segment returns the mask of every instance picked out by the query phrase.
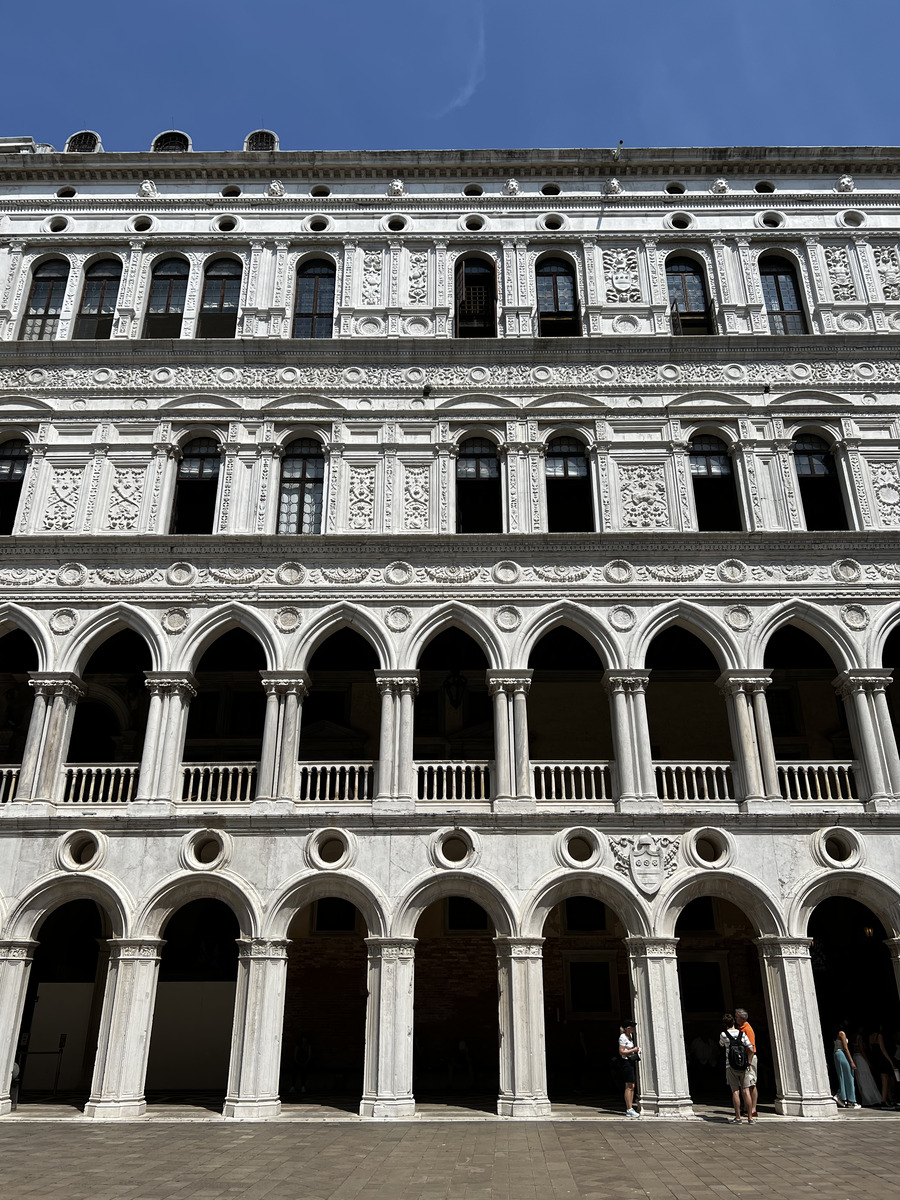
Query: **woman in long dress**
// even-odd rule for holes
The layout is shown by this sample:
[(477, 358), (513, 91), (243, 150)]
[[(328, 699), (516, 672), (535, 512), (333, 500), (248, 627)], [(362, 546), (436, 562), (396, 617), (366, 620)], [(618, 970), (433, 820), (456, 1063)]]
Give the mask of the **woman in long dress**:
[(856, 1066), (856, 1076), (855, 1081), (857, 1098), (862, 1105), (868, 1107), (878, 1107), (882, 1102), (881, 1089), (876, 1082), (871, 1070), (867, 1055), (868, 1049), (862, 1030), (858, 1030), (854, 1038), (853, 1047), (853, 1056)]

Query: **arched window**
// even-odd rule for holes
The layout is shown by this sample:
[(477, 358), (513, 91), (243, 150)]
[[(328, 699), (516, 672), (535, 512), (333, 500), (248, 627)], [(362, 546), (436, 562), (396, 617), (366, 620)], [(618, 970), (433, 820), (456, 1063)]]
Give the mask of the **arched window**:
[(111, 335), (123, 265), (119, 259), (105, 259), (94, 263), (86, 269), (80, 308), (75, 323), (73, 335), (74, 339), (108, 340)]
[(567, 261), (557, 258), (544, 258), (537, 264), (536, 278), (539, 336), (548, 337), (579, 336), (581, 332), (577, 311), (576, 283), (574, 269)]
[(191, 151), (191, 142), (187, 135), (179, 131), (172, 130), (164, 132), (157, 136), (152, 143), (152, 152), (174, 152), (178, 153)]
[(149, 301), (144, 331), (144, 338), (180, 338), (188, 283), (189, 265), (183, 258), (169, 258), (156, 263), (153, 269)]
[(686, 256), (670, 257), (666, 263), (666, 274), (672, 321), (672, 332), (677, 335), (707, 335), (716, 333), (715, 322), (708, 296), (702, 267), (695, 259)]
[(767, 256), (759, 260), (759, 268), (763, 293), (769, 320), (769, 331), (773, 334), (808, 334), (807, 324), (801, 301), (801, 294), (795, 269), (789, 261), (779, 256)]
[(690, 443), (689, 458), (698, 524), (700, 531), (737, 531), (742, 529), (742, 525), (731, 459), (726, 443), (718, 437), (709, 435), (700, 435), (693, 438)]
[(53, 340), (58, 327), (60, 313), (69, 275), (69, 262), (62, 259), (55, 259), (42, 263), (35, 269), (25, 317), (19, 340), (28, 341)]
[(220, 462), (219, 444), (214, 438), (195, 438), (184, 446), (178, 468), (176, 487), (172, 513), (171, 532), (177, 534), (208, 534), (214, 532), (217, 507), (218, 481)]
[(456, 506), (457, 512), (457, 532), (466, 533), (503, 532), (503, 512), (501, 490), (501, 477), (496, 445), (485, 438), (471, 438), (461, 442), (456, 472), (457, 482)]
[(7, 535), (13, 533), (23, 481), (28, 461), (28, 443), (23, 439), (10, 439), (0, 445), (0, 534)]
[(258, 152), (272, 152), (277, 151), (279, 146), (278, 137), (272, 132), (268, 130), (257, 130), (247, 136), (244, 147), (245, 151)]
[(286, 447), (282, 465), (278, 520), (278, 534), (317, 534), (321, 533), (325, 460), (321, 444), (314, 439), (302, 438), (292, 442)]
[(205, 270), (203, 296), (196, 334), (200, 338), (234, 338), (236, 331), (243, 268), (240, 263), (230, 258), (219, 258), (209, 264)]
[(548, 444), (545, 467), (548, 525), (549, 532), (585, 532), (594, 530), (594, 519), (591, 486), (584, 444), (577, 439), (566, 437), (552, 439)]
[(293, 338), (332, 338), (336, 271), (333, 263), (327, 260), (315, 259), (302, 263), (298, 269), (293, 329)]
[(496, 338), (496, 281), (494, 264), (479, 257), (468, 257), (458, 261), (455, 274), (456, 334), (457, 338), (485, 337)]
[(794, 441), (794, 459), (807, 530), (819, 531), (848, 529), (847, 517), (836, 466), (831, 449), (826, 441), (818, 436), (806, 433), (797, 436)]
[(99, 136), (95, 132), (85, 130), (70, 136), (66, 143), (65, 149), (66, 153), (93, 153), (101, 151), (102, 147)]

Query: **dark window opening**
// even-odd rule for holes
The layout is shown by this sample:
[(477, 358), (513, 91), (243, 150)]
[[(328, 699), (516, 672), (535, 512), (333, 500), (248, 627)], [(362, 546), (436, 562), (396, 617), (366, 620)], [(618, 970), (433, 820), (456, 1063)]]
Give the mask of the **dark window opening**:
[(190, 151), (190, 141), (186, 135), (177, 131), (167, 131), (157, 136), (154, 140), (152, 147), (153, 152), (181, 153)]
[(303, 263), (298, 269), (293, 329), (293, 338), (332, 338), (336, 271), (333, 263), (317, 259)]
[(80, 308), (74, 327), (73, 338), (77, 340), (108, 340), (111, 336), (122, 271), (122, 262), (117, 259), (106, 259), (92, 264), (85, 273), (85, 279)]
[(250, 134), (246, 140), (246, 150), (253, 152), (274, 152), (277, 148), (277, 139), (275, 134), (266, 130), (259, 130)]
[(95, 153), (99, 148), (100, 139), (95, 133), (88, 131), (84, 131), (72, 135), (68, 140), (66, 146), (66, 152), (77, 153)]
[(456, 337), (461, 338), (483, 337), (496, 338), (496, 282), (494, 265), (481, 258), (464, 258), (457, 263), (455, 279), (456, 307)]
[(457, 484), (457, 533), (503, 532), (503, 516), (500, 466), (495, 445), (485, 438), (470, 438), (461, 444), (456, 470)]
[(785, 259), (773, 256), (763, 258), (758, 262), (764, 299), (769, 319), (769, 333), (781, 335), (808, 334), (808, 328), (800, 297), (800, 290), (794, 266)]
[(539, 335), (545, 337), (579, 336), (581, 332), (580, 323), (578, 319), (575, 273), (570, 263), (560, 259), (550, 258), (541, 260), (536, 269), (536, 277)]
[(849, 526), (836, 465), (829, 445), (820, 437), (808, 434), (797, 436), (794, 442), (794, 458), (803, 510), (807, 529), (812, 531), (847, 530)]
[(217, 259), (206, 268), (202, 302), (196, 335), (200, 338), (233, 338), (236, 332), (242, 275), (242, 266), (235, 259)]
[(69, 274), (69, 263), (64, 260), (59, 259), (45, 262), (35, 269), (24, 322), (19, 340), (28, 341), (51, 340), (56, 336), (60, 314)]
[(712, 305), (708, 296), (703, 271), (699, 263), (688, 257), (672, 257), (666, 261), (666, 274), (672, 319), (672, 332), (676, 335), (709, 335), (717, 332)]
[(153, 269), (149, 301), (144, 331), (144, 338), (180, 338), (182, 325), (188, 283), (189, 265), (185, 260), (178, 258), (170, 258), (157, 263)]
[(216, 514), (220, 462), (219, 443), (211, 438), (192, 439), (184, 448), (178, 470), (171, 528), (171, 533), (184, 534), (208, 534), (213, 532)]
[(321, 532), (325, 462), (322, 446), (316, 440), (303, 438), (290, 443), (285, 451), (282, 467), (279, 499), (278, 534), (317, 534)]
[(591, 484), (584, 445), (575, 438), (556, 438), (548, 444), (545, 468), (548, 524), (549, 532), (590, 532), (594, 530), (594, 520)]
[(697, 516), (698, 528), (702, 531), (737, 531), (743, 529), (731, 460), (726, 444), (718, 437), (705, 435), (693, 438), (690, 445), (689, 458)]
[(11, 439), (0, 445), (0, 535), (8, 535), (13, 533), (23, 481), (28, 461), (28, 443), (23, 439)]

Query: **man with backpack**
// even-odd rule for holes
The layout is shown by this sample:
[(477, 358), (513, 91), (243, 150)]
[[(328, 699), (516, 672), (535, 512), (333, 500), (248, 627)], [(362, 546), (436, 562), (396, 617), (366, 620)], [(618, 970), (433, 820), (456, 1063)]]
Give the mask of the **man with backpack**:
[(749, 1015), (746, 1009), (736, 1008), (735, 1013), (737, 1028), (746, 1035), (751, 1044), (749, 1054), (748, 1070), (745, 1081), (748, 1087), (752, 1104), (752, 1109), (748, 1109), (748, 1116), (757, 1119), (758, 1091), (757, 1087), (758, 1067), (757, 1049), (755, 1033), (749, 1022)]
[[(741, 1124), (741, 1103), (742, 1097), (748, 1114), (752, 1114), (752, 1104), (747, 1076), (753, 1047), (749, 1038), (737, 1026), (733, 1014), (727, 1012), (722, 1019), (722, 1031), (719, 1038), (719, 1045), (725, 1049), (726, 1079), (732, 1094), (734, 1113), (731, 1123)], [(753, 1115), (748, 1115), (748, 1123), (753, 1123)]]

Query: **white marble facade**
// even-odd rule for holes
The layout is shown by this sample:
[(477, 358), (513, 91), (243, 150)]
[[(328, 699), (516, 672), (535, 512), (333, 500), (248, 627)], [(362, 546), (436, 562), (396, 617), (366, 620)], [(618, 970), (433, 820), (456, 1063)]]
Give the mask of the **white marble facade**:
[[(883, 646), (900, 621), (900, 365), (900, 161), (871, 151), (714, 151), (555, 152), (389, 155), (254, 153), (64, 153), (0, 141), (0, 443), (23, 439), (28, 455), (9, 535), (0, 540), (0, 632), (24, 631), (36, 646), (35, 703), (21, 760), (0, 766), (0, 1113), (4, 1112), (34, 944), (45, 915), (70, 899), (94, 898), (109, 922), (109, 959), (88, 1117), (140, 1115), (163, 927), (177, 907), (199, 896), (225, 900), (242, 932), (225, 1116), (277, 1116), (288, 928), (297, 910), (324, 895), (351, 899), (367, 924), (368, 990), (362, 1115), (387, 1118), (412, 1114), (416, 919), (438, 897), (468, 895), (487, 909), (496, 934), (501, 1054), (498, 1112), (514, 1117), (548, 1113), (541, 965), (544, 918), (565, 897), (587, 893), (615, 908), (625, 926), (633, 1005), (647, 1034), (641, 1080), (646, 1114), (691, 1114), (678, 996), (676, 919), (689, 900), (711, 894), (737, 903), (756, 928), (781, 1112), (816, 1117), (834, 1112), (817, 1017), (807, 921), (824, 897), (855, 897), (879, 916), (900, 977), (900, 758), (886, 694), (892, 679)], [(433, 635), (453, 625), (468, 632), (484, 651), (494, 724), (491, 792), (482, 798), (429, 800), (411, 738), (421, 653)], [(231, 800), (220, 782), (189, 802), (181, 753), (197, 663), (216, 636), (237, 626), (255, 635), (265, 652), (266, 723), (249, 799)], [(601, 655), (611, 715), (613, 758), (593, 765), (589, 795), (528, 759), (529, 654), (542, 635), (562, 625), (580, 632)], [(350, 626), (375, 647), (381, 711), (378, 761), (317, 800), (301, 752), (309, 660), (328, 635)], [(646, 722), (647, 646), (673, 624), (695, 632), (714, 654), (732, 739), (728, 762), (680, 764), (693, 781), (687, 791), (654, 756)], [(101, 763), (79, 793), (65, 754), (86, 663), (99, 644), (122, 628), (139, 632), (151, 649), (150, 706), (140, 763), (118, 771)], [(811, 633), (832, 658), (853, 755), (796, 769), (778, 759), (767, 712), (765, 645), (786, 624)], [(458, 535), (456, 463), (467, 438), (494, 442), (500, 465), (502, 532)], [(547, 445), (565, 436), (583, 444), (593, 505), (593, 533), (550, 532), (546, 482)], [(317, 441), (325, 458), (320, 526), (311, 536), (277, 532), (285, 448), (297, 437)], [(186, 443), (201, 436), (219, 444), (218, 490), (207, 535), (169, 533), (179, 462)], [(698, 516), (689, 457), (693, 437), (721, 438), (733, 466), (741, 530), (710, 533)], [(804, 434), (821, 438), (832, 452), (847, 529), (808, 530), (793, 445)], [(494, 263), (497, 337), (456, 338), (458, 262), (469, 254)], [(549, 253), (572, 265), (580, 337), (539, 337), (535, 268)], [(330, 338), (291, 338), (298, 267), (314, 259), (333, 263), (336, 290)], [(665, 263), (678, 254), (701, 265), (712, 313), (707, 337), (676, 337)], [(174, 254), (189, 264), (179, 339), (143, 338), (154, 264)], [(197, 337), (205, 267), (226, 255), (241, 265), (234, 339)], [(773, 253), (792, 263), (808, 333), (772, 336), (757, 260)], [(73, 338), (90, 264), (115, 257), (123, 268), (108, 339)], [(50, 337), (22, 340), (37, 268), (61, 258), (69, 265)], [(449, 836), (465, 840), (462, 860), (443, 855)], [(329, 837), (344, 847), (335, 860), (319, 853)]]

